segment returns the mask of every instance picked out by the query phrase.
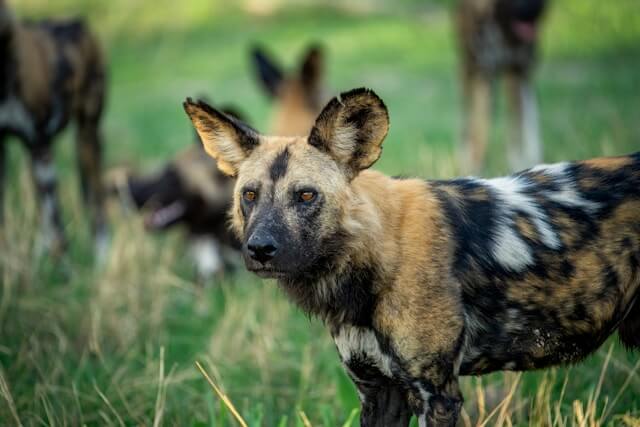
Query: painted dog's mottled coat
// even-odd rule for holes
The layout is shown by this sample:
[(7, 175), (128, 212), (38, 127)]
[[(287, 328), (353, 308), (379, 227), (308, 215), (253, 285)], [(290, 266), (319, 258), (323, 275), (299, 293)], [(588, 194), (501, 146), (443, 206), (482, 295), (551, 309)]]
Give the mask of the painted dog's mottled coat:
[(185, 107), (208, 150), (225, 172), (237, 176), (233, 213), (234, 228), (241, 239), (247, 268), (264, 277), (276, 278), (286, 293), (304, 310), (320, 317), (327, 323), (346, 369), (358, 388), (363, 407), (361, 421), (364, 426), (407, 425), (412, 413), (418, 415), (421, 425), (454, 426), (463, 400), (458, 387), (459, 375), (477, 375), (499, 370), (525, 370), (578, 361), (593, 351), (617, 329), (626, 346), (640, 348), (640, 172), (640, 155), (540, 166), (507, 177), (486, 180), (474, 178), (440, 181), (390, 178), (366, 169), (378, 159), (388, 127), (387, 108), (373, 92), (359, 88), (333, 99), (321, 113), (308, 138), (267, 137), (201, 103), (185, 102)]
[[(103, 189), (101, 181), (101, 143), (98, 129), (105, 96), (105, 73), (102, 53), (95, 38), (80, 21), (45, 21), (34, 23), (16, 21), (4, 0), (0, 0), (0, 190), (4, 185), (4, 176), (6, 145), (5, 137), (13, 135), (21, 139), (30, 154), (34, 180), (39, 201), (43, 225), (44, 245), (55, 251), (61, 251), (66, 244), (56, 189), (56, 177), (52, 156), (52, 144), (54, 137), (63, 130), (71, 119), (75, 119), (77, 126), (77, 150), (83, 196), (89, 207), (99, 248), (104, 249), (105, 220), (103, 206)], [(3, 209), (0, 200), (0, 214)]]

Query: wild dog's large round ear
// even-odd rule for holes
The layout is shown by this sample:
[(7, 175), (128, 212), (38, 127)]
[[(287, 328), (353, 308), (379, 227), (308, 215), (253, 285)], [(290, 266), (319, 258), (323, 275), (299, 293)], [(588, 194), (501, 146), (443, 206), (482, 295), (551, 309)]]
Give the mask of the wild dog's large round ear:
[(231, 176), (235, 176), (241, 163), (248, 157), (251, 152), (259, 143), (259, 135), (257, 131), (233, 117), (220, 112), (202, 101), (195, 102), (188, 98), (183, 105), (187, 114), (190, 118), (208, 154), (217, 160), (218, 168), (224, 173)]
[(342, 166), (350, 179), (356, 176), (358, 172), (371, 166), (380, 157), (382, 149), (382, 143), (388, 133), (389, 125), (389, 119), (387, 109), (382, 100), (371, 89), (359, 88), (341, 94), (339, 98), (333, 98), (319, 115), (308, 139), (309, 144), (329, 154)]

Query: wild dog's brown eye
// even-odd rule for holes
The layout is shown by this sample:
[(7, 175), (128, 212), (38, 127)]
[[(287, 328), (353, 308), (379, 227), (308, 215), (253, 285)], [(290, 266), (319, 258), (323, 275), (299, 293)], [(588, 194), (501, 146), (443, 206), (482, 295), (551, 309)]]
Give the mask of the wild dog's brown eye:
[(307, 203), (313, 201), (316, 197), (317, 193), (313, 191), (301, 191), (299, 194), (298, 198), (299, 202), (302, 202)]
[(249, 190), (243, 192), (243, 199), (246, 201), (251, 202), (255, 201), (255, 200), (257, 196), (256, 192)]

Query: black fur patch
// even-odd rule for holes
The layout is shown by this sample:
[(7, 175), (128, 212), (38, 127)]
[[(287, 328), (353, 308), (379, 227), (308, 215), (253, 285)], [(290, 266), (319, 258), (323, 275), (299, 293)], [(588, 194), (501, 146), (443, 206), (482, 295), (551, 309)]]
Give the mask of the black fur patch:
[(376, 366), (364, 354), (354, 354), (344, 363), (353, 375), (353, 381), (363, 397), (361, 417), (360, 421), (363, 426), (383, 427), (397, 425), (408, 426), (412, 411), (407, 402), (407, 392), (394, 380), (384, 376)]
[(367, 268), (357, 268), (339, 275), (335, 279), (335, 284), (327, 294), (321, 293), (314, 287), (319, 286), (303, 278), (281, 280), (280, 284), (293, 300), (306, 312), (318, 316), (322, 319), (331, 323), (336, 322), (342, 324), (348, 324), (361, 327), (371, 327), (373, 313), (377, 303), (377, 297), (373, 292), (372, 286), (377, 277), (377, 273), (373, 267)]
[(271, 179), (274, 183), (283, 177), (284, 177), (287, 171), (289, 159), (290, 155), (287, 147), (282, 152), (278, 154), (271, 165), (269, 170)]

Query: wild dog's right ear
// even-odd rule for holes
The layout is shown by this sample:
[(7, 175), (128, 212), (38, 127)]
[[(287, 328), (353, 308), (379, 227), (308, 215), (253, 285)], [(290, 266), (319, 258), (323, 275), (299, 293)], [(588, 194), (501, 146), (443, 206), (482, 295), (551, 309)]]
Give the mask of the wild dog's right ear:
[(300, 78), (305, 87), (311, 90), (317, 89), (321, 83), (324, 64), (324, 57), (322, 48), (318, 45), (311, 45), (308, 49), (301, 64), (300, 73)]
[(270, 59), (262, 48), (258, 47), (254, 47), (252, 50), (252, 57), (254, 65), (258, 75), (258, 79), (268, 94), (273, 97), (276, 96), (280, 85), (283, 79), (283, 73), (280, 67), (276, 65), (274, 61)]
[(252, 128), (233, 117), (220, 112), (202, 101), (196, 103), (188, 97), (183, 105), (186, 112), (190, 118), (204, 146), (206, 152), (211, 156), (216, 159), (219, 169), (224, 173), (231, 176), (235, 176), (240, 165), (259, 144), (259, 134)]
[(362, 170), (370, 167), (380, 157), (382, 150), (382, 144), (388, 132), (389, 126), (389, 119), (387, 109), (382, 100), (371, 89), (359, 88), (341, 94), (339, 98), (333, 98), (322, 111), (317, 119), (308, 139), (309, 144), (329, 154), (338, 164), (342, 166), (349, 179), (353, 178)]

